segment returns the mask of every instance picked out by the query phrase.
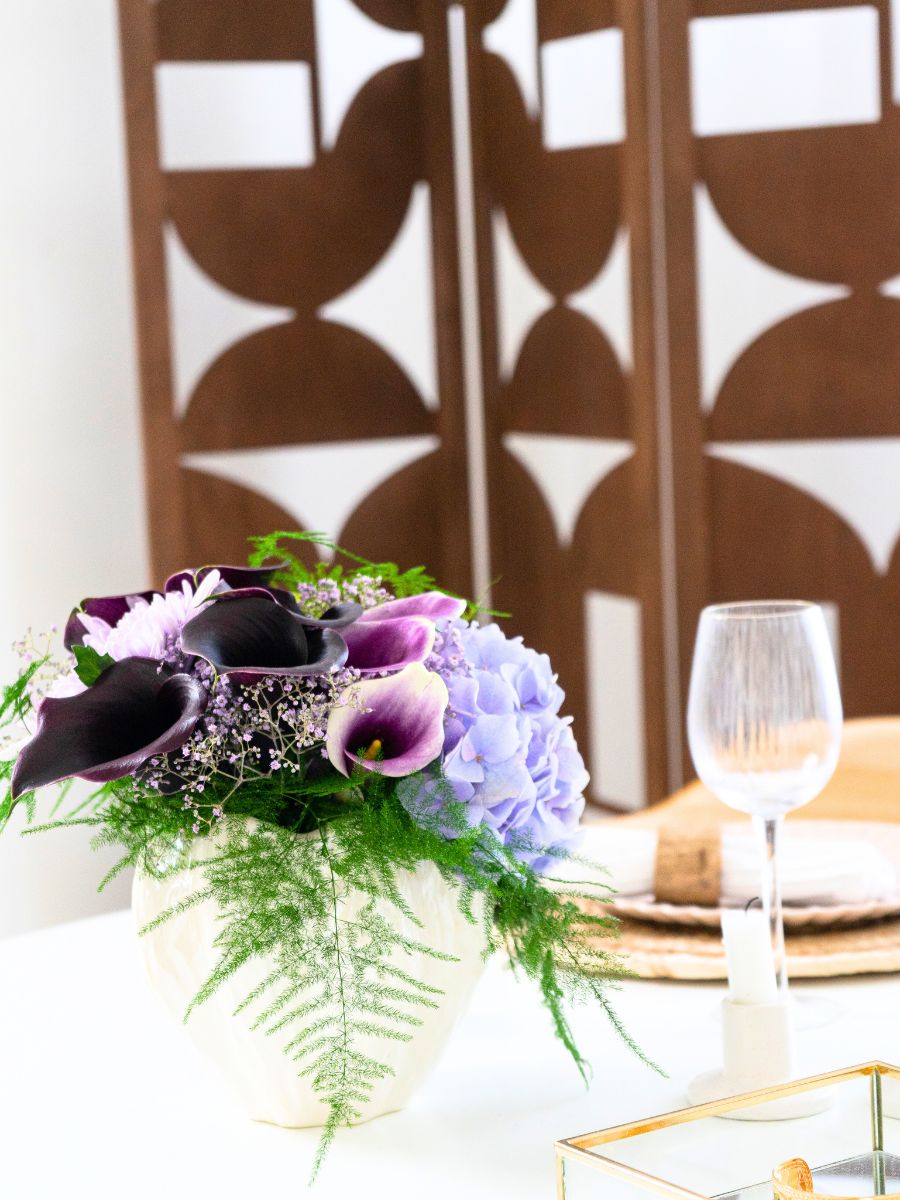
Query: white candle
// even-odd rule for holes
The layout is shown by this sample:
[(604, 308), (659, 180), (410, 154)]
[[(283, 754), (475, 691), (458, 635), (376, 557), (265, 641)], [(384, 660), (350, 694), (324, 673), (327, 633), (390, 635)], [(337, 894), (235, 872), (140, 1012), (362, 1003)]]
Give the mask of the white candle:
[(773, 951), (768, 927), (763, 911), (757, 908), (722, 911), (722, 930), (727, 962), (730, 1000), (736, 1004), (775, 1004), (778, 1000)]

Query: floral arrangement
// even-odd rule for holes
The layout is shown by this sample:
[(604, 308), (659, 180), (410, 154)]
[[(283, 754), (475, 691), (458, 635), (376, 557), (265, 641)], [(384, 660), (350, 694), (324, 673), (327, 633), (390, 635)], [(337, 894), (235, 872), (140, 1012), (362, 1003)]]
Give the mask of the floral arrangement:
[[(270, 953), (279, 968), (266, 982), (272, 1000), (257, 1024), (275, 1033), (300, 1011), (335, 1009), (335, 1028), (322, 1016), (314, 1039), (289, 1050), (328, 1108), (319, 1161), (339, 1125), (352, 1123), (384, 1064), (354, 1051), (354, 1030), (409, 1039), (419, 1006), (440, 1002), (389, 963), (399, 938), (375, 913), (376, 901), (402, 906), (395, 874), (431, 862), (454, 887), (462, 911), (475, 922), (474, 897), (484, 897), (486, 949), (507, 948), (515, 969), (538, 984), (555, 1029), (583, 1074), (586, 1070), (565, 1014), (567, 1001), (594, 998), (619, 1026), (605, 993), (620, 964), (597, 944), (612, 923), (577, 904), (583, 888), (554, 881), (552, 869), (576, 844), (587, 777), (549, 660), (492, 624), (475, 623), (473, 606), (437, 588), (423, 569), (371, 563), (332, 546), (334, 561), (309, 569), (298, 556), (298, 543), (325, 542), (318, 534), (278, 533), (255, 539), (249, 567), (208, 567), (171, 576), (162, 591), (84, 600), (65, 625), (63, 660), (28, 640), (19, 646), (26, 663), (0, 705), (8, 753), (0, 751), (0, 829), (18, 802), (28, 808), (29, 831), (72, 825), (94, 826), (97, 844), (122, 846), (122, 858), (100, 887), (129, 865), (160, 879), (188, 864), (195, 839), (212, 837), (217, 852), (204, 863), (205, 885), (160, 922), (212, 898), (222, 913), (218, 964), (190, 1006), (200, 1005), (251, 957)], [(353, 890), (369, 900), (364, 962), (358, 938), (337, 919), (337, 899)], [(36, 825), (36, 791), (51, 783), (61, 785), (51, 820)], [(61, 806), (76, 775), (98, 786), (67, 813)]]

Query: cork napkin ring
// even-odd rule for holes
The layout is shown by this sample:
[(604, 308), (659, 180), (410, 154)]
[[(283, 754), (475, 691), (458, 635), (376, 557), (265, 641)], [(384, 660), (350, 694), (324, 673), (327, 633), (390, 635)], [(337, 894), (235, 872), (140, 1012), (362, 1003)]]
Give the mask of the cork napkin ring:
[(722, 870), (721, 826), (702, 826), (689, 832), (680, 826), (664, 825), (659, 830), (656, 857), (654, 890), (657, 903), (694, 904), (716, 907), (720, 905)]

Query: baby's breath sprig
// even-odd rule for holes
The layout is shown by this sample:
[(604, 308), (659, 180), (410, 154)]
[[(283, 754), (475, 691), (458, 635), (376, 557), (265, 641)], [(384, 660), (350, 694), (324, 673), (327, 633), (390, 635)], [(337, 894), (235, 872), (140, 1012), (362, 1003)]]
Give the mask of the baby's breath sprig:
[(21, 671), (28, 671), (27, 694), (31, 708), (35, 708), (54, 688), (65, 677), (72, 675), (74, 662), (70, 655), (63, 657), (58, 654), (58, 626), (52, 625), (48, 630), (37, 632), (29, 627), (24, 636), (12, 644), (12, 649), (22, 664)]
[(190, 739), (174, 754), (155, 757), (136, 773), (137, 782), (163, 795), (179, 795), (183, 810), (192, 815), (191, 831), (197, 835), (206, 835), (228, 814), (231, 799), (252, 784), (267, 788), (291, 799), (291, 779), (305, 779), (316, 760), (323, 758), (328, 714), (338, 707), (360, 705), (355, 686), (361, 678), (358, 671), (346, 668), (332, 673), (296, 680), (266, 676), (253, 683), (235, 683), (226, 675), (210, 680), (210, 707)]

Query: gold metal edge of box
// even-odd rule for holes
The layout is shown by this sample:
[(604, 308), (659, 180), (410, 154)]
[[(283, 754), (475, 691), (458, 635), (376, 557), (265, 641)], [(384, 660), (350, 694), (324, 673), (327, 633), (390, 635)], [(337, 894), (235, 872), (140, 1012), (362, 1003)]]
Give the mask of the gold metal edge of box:
[(646, 1191), (650, 1191), (675, 1200), (709, 1200), (701, 1194), (650, 1175), (638, 1169), (592, 1153), (586, 1150), (557, 1141), (556, 1145), (557, 1163), (557, 1192), (558, 1200), (565, 1200), (565, 1179), (562, 1167), (566, 1159), (585, 1162), (595, 1169), (599, 1167), (603, 1174), (632, 1182)]
[[(850, 1079), (876, 1075), (900, 1079), (900, 1068), (878, 1059), (852, 1067), (843, 1068), (728, 1098), (678, 1110), (610, 1128), (558, 1140), (555, 1144), (557, 1160), (569, 1158), (587, 1161), (602, 1172), (641, 1182), (646, 1188), (668, 1196), (694, 1199), (697, 1194), (590, 1152), (592, 1148), (696, 1120), (716, 1116), (742, 1108), (819, 1089)], [(558, 1170), (558, 1182), (562, 1174)], [(564, 1197), (564, 1190), (558, 1194)]]

